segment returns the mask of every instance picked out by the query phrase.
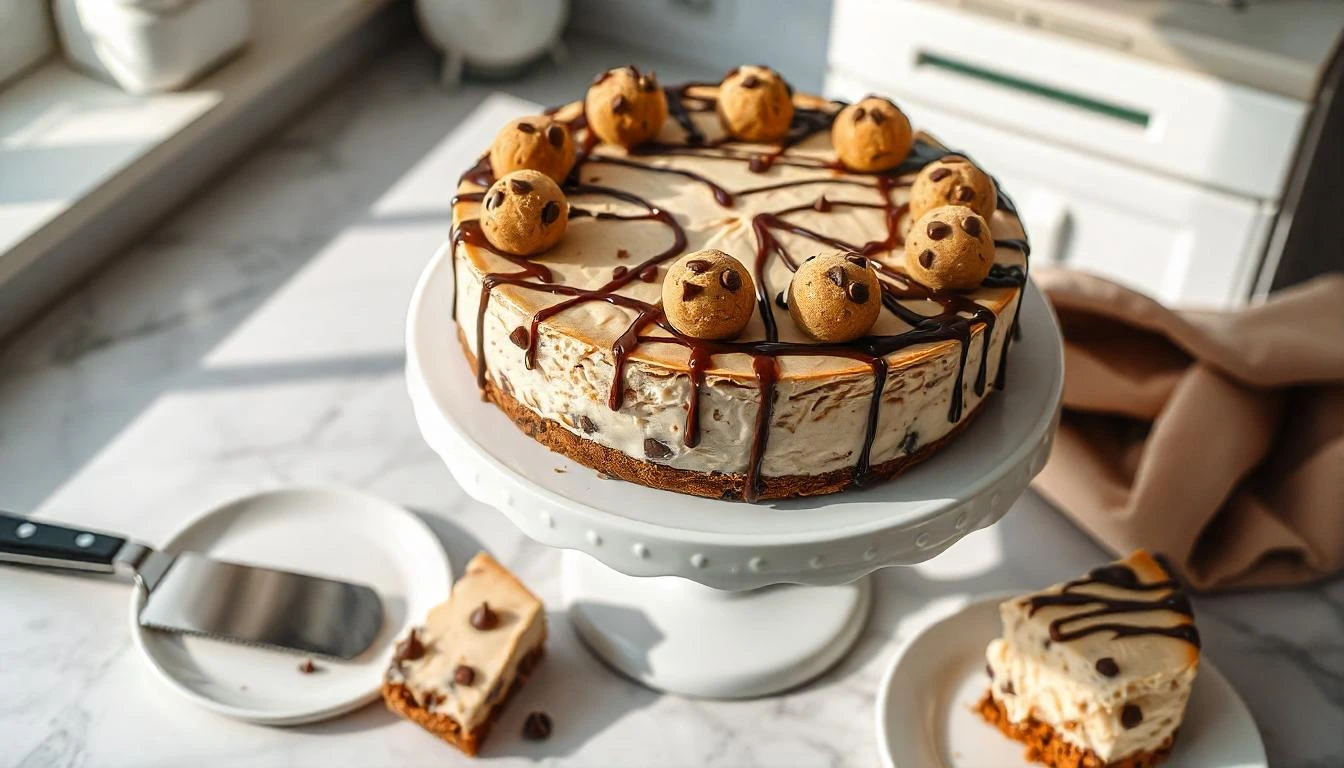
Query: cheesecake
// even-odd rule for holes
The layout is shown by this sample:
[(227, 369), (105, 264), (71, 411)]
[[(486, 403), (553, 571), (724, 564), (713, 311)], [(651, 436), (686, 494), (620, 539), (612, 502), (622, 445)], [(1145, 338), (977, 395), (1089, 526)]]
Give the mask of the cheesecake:
[(977, 708), (983, 717), (1010, 737), (1027, 745), (1027, 758), (1055, 768), (1145, 768), (1161, 763), (1171, 752), (1200, 663), (1200, 641), (1189, 600), (1161, 561), (1140, 550), (1117, 562), (1095, 569), (1084, 577), (1003, 602), (1000, 607), (1003, 635), (990, 643), (987, 650), (989, 688)]
[[(452, 205), (452, 233), (441, 256), (453, 262), (454, 293), (428, 299), (453, 303), (457, 336), (481, 392), (533, 439), (610, 477), (698, 496), (753, 501), (830, 493), (887, 480), (936, 451), (961, 431), (1006, 381), (1007, 359), (1025, 283), (1028, 247), (1021, 222), (1007, 195), (987, 181), (944, 191), (970, 198), (983, 187), (993, 198), (975, 203), (986, 217), (966, 211), (985, 247), (983, 278), (957, 290), (936, 290), (910, 276), (905, 245), (913, 223), (911, 189), (923, 169), (944, 159), (970, 163), (921, 131), (878, 144), (873, 132), (892, 125), (871, 106), (845, 114), (865, 131), (832, 131), (847, 105), (788, 89), (785, 134), (762, 142), (749, 97), (765, 92), (764, 73), (735, 74), (732, 109), (721, 103), (719, 83), (661, 87), (633, 68), (614, 72), (638, 84), (597, 119), (616, 75), (600, 75), (588, 98), (511, 125), (461, 178)], [(857, 339), (821, 340), (790, 311), (791, 282), (800, 265), (824, 252), (840, 253), (876, 273), (878, 291), (841, 282), (836, 294), (882, 306)], [(704, 286), (665, 286), (675, 262), (697, 252), (718, 252), (739, 261), (743, 275), (703, 295), (748, 290), (753, 300), (730, 338), (695, 338), (670, 322), (665, 287), (688, 300)], [(545, 252), (521, 254), (493, 246), (485, 224), (515, 211), (503, 171), (525, 164), (529, 151), (546, 160), (531, 164), (555, 177), (568, 205), (560, 221), (549, 180), (532, 230), (497, 226), (508, 243)], [(838, 153), (834, 143), (843, 139), (867, 154)], [(961, 178), (939, 168), (932, 188)], [(535, 193), (536, 180), (511, 187)], [(893, 104), (885, 114), (905, 120)]]
[(382, 686), (382, 698), (391, 711), (417, 724), (469, 755), (476, 754), (507, 701), (525, 682), (543, 655), (547, 627), (543, 605), (523, 584), (486, 552), (476, 554), (452, 589), (448, 600), (432, 609), (423, 625), (413, 628), (398, 645)]

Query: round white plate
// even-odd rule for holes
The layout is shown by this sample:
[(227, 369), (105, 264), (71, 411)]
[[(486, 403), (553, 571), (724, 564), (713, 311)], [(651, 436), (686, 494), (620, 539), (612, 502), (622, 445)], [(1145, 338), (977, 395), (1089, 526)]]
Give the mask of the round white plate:
[[(886, 768), (1032, 768), (1023, 758), (1023, 745), (1004, 736), (972, 710), (986, 688), (984, 651), (988, 642), (1002, 633), (997, 604), (1009, 595), (981, 597), (950, 616), (930, 625), (901, 649), (889, 667), (879, 689), (876, 717), (879, 751)], [(1249, 711), (1228, 682), (1208, 660), (1203, 658), (1174, 751), (1165, 766), (1173, 768), (1267, 768), (1263, 745)]]
[(202, 515), (174, 534), (160, 549), (169, 552), (196, 551), (220, 559), (296, 571), (366, 584), (375, 589), (384, 603), (384, 625), (370, 649), (349, 662), (315, 658), (319, 671), (307, 675), (298, 670), (304, 656), (145, 629), (136, 620), (145, 595), (137, 588), (130, 610), (132, 636), (151, 666), (168, 685), (198, 705), (235, 719), (275, 725), (293, 725), (325, 719), (356, 709), (376, 698), (396, 640), (447, 596), (452, 578), (448, 558), (432, 531), (411, 512), (381, 499), (345, 489), (295, 489), (269, 492), (237, 500)]

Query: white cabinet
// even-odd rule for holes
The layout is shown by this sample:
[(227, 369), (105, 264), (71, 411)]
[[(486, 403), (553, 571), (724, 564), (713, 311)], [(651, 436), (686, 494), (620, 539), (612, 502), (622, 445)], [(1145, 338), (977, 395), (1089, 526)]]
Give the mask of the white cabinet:
[[(1034, 263), (1060, 263), (1107, 276), (1166, 302), (1200, 306), (1234, 305), (1248, 294), (1274, 213), (1254, 200), (1219, 192), (1173, 178), (1153, 174), (974, 121), (906, 99), (900, 102), (917, 128), (926, 128), (944, 144), (963, 149), (999, 179), (1018, 207), (1033, 245)], [(833, 74), (827, 80), (827, 93), (850, 101), (878, 88)]]
[(1046, 33), (1041, 29), (918, 0), (836, 0), (826, 90), (831, 96), (853, 100), (871, 92), (891, 96), (916, 124), (949, 145), (964, 150), (1001, 180), (1022, 211), (1038, 262), (1059, 262), (1112, 277), (1162, 300), (1187, 306), (1228, 307), (1248, 301), (1308, 111), (1309, 104)]

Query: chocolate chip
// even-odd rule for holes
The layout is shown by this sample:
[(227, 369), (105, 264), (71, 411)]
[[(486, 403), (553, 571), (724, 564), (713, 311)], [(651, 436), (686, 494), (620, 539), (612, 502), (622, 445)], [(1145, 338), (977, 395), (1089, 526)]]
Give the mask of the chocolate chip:
[(640, 91), (647, 93), (653, 92), (657, 87), (656, 78), (652, 72), (647, 75), (640, 77), (638, 81), (638, 86)]
[(848, 281), (848, 276), (843, 267), (837, 265), (826, 271), (826, 275), (837, 287), (844, 287)]
[(909, 430), (903, 438), (899, 446), (902, 451), (907, 454), (913, 453), (918, 444), (918, 432)]
[(1131, 703), (1126, 703), (1122, 709), (1121, 716), (1121, 724), (1127, 729), (1133, 729), (1143, 722), (1143, 713), (1139, 706)]
[(936, 241), (947, 237), (952, 231), (951, 227), (947, 223), (939, 221), (931, 221), (927, 226), (926, 233), (929, 238)]
[(753, 74), (749, 74), (742, 79), (740, 83), (741, 87), (748, 89), (752, 89), (757, 88), (760, 84), (759, 78)]
[(646, 438), (644, 442), (644, 451), (647, 458), (654, 459), (665, 459), (671, 457), (673, 453), (669, 446), (653, 438)]
[(501, 205), (504, 200), (505, 194), (502, 189), (497, 189), (487, 197), (485, 201), (485, 206), (488, 210), (492, 210)]
[(777, 306), (784, 310), (788, 310), (788, 304), (784, 292), (780, 290), (777, 294), (774, 301)]
[(590, 418), (585, 415), (578, 415), (576, 420), (582, 431), (586, 434), (592, 434), (598, 431), (597, 425)]
[(563, 146), (565, 138), (565, 131), (559, 124), (552, 124), (546, 131), (547, 140), (555, 147), (559, 148)]
[(875, 109), (870, 112), (871, 119), (875, 124), (880, 125), (884, 123), (887, 118), (885, 114), (878, 110)]
[(723, 287), (731, 292), (735, 292), (742, 287), (742, 280), (740, 275), (734, 269), (725, 269), (720, 276), (720, 282)]
[(867, 268), (868, 264), (867, 259), (864, 257), (856, 254), (852, 254), (846, 257), (846, 260), (850, 263), (861, 268)]
[(516, 194), (525, 194), (529, 193), (534, 189), (531, 183), (525, 180), (516, 178), (510, 180), (509, 185), (511, 191)]
[(1111, 678), (1117, 676), (1120, 671), (1118, 664), (1112, 657), (1104, 657), (1097, 660), (1095, 667), (1098, 673), (1106, 677)]
[(832, 206), (831, 202), (822, 194), (813, 204), (813, 209), (819, 212), (828, 212), (831, 210)]
[(394, 661), (399, 664), (406, 661), (414, 661), (424, 656), (425, 652), (425, 648), (418, 638), (414, 629), (412, 629), (407, 638), (397, 645), (394, 656)]
[(975, 196), (974, 190), (967, 186), (960, 186), (955, 189), (953, 198), (960, 202), (969, 202), (973, 200)]
[(470, 616), (470, 623), (476, 630), (487, 631), (493, 629), (498, 625), (499, 621), (497, 613), (490, 608), (487, 602), (483, 602), (480, 606), (474, 610)]
[(685, 280), (682, 284), (682, 291), (681, 300), (686, 301), (690, 300), (700, 295), (705, 291), (704, 287)]
[(1052, 645), (1052, 639), (1046, 638), (1043, 642), (1043, 650), (1049, 650)]
[(860, 304), (866, 303), (869, 297), (869, 289), (866, 284), (859, 282), (854, 282), (849, 284), (846, 290), (849, 299), (854, 302)]
[(313, 674), (321, 669), (314, 663), (312, 659), (304, 659), (304, 661), (299, 664), (298, 669), (302, 674)]
[(707, 271), (711, 265), (707, 260), (699, 259), (693, 259), (686, 263), (687, 268), (692, 272), (696, 274), (701, 274)]
[(527, 348), (529, 341), (529, 333), (527, 329), (521, 326), (517, 326), (510, 334), (509, 339), (514, 345), (520, 348)]
[(647, 283), (654, 283), (657, 279), (658, 273), (658, 269), (657, 265), (649, 265), (640, 271), (638, 275), (639, 279)]
[(629, 258), (629, 251), (626, 249), (618, 249), (616, 256), (619, 259), (625, 259)]
[(861, 106), (855, 108), (854, 115), (854, 122), (859, 122), (865, 117), (867, 113), (866, 109)]
[(1001, 689), (1004, 694), (1009, 695), (1015, 695), (1015, 688), (1012, 681), (1008, 681), (1003, 685)]
[(517, 130), (525, 134), (532, 134), (536, 132), (536, 127), (528, 123), (524, 122), (517, 125)]
[(472, 667), (465, 665), (459, 665), (456, 669), (454, 675), (454, 681), (460, 685), (469, 686), (475, 681), (475, 672)]
[(552, 734), (552, 720), (545, 712), (535, 711), (528, 714), (525, 720), (523, 728), (523, 736), (530, 740), (545, 740)]
[(963, 230), (974, 237), (979, 237), (982, 231), (981, 220), (976, 217), (966, 217), (961, 222)]
[(544, 224), (550, 224), (555, 222), (560, 216), (561, 211), (559, 203), (553, 200), (547, 202), (544, 206), (541, 213), (541, 219)]
[(933, 251), (926, 249), (919, 256), (919, 263), (926, 269), (931, 268), (934, 261), (935, 255)]
[(934, 182), (939, 181), (952, 175), (952, 171), (946, 168), (938, 168), (929, 173), (929, 179)]
[(612, 273), (613, 279), (620, 279), (626, 276), (629, 270), (625, 265), (619, 265), (614, 267)]
[(612, 110), (614, 114), (627, 114), (630, 110), (630, 106), (629, 102), (624, 95), (617, 94), (612, 102)]

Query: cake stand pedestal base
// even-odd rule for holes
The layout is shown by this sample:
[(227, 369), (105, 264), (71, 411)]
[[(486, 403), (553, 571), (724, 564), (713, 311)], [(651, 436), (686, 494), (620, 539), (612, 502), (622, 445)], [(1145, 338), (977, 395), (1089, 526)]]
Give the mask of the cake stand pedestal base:
[(564, 551), (562, 562), (562, 593), (572, 623), (590, 649), (614, 669), (651, 688), (681, 695), (711, 698), (747, 698), (772, 694), (806, 683), (838, 662), (856, 641), (869, 615), (872, 588), (868, 577), (840, 586), (779, 585), (744, 591), (719, 591), (679, 577), (631, 577), (620, 573), (577, 551)]

